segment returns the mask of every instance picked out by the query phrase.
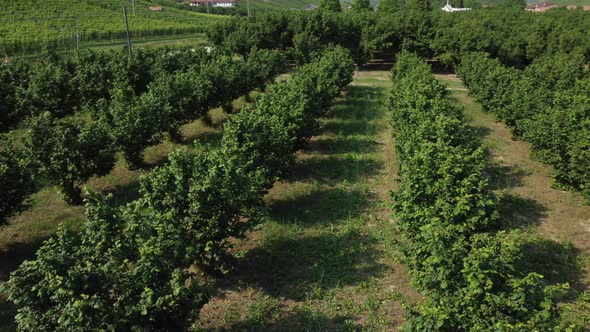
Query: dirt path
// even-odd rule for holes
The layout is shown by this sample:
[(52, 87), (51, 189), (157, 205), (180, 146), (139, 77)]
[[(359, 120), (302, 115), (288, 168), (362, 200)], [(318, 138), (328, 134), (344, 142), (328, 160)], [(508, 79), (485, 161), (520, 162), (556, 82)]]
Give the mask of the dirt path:
[(383, 103), (390, 82), (387, 71), (364, 71), (358, 73), (346, 96), (337, 101), (324, 126), (323, 133), (313, 138), (307, 148), (299, 154), (295, 169), (290, 179), (276, 185), (266, 198), (271, 210), (270, 219), (238, 244), (236, 250), (240, 257), (236, 271), (220, 281), (218, 293), (202, 311), (198, 328), (204, 330), (258, 331), (263, 330), (286, 331), (360, 330), (396, 331), (403, 321), (404, 313), (403, 303), (413, 303), (418, 295), (411, 289), (405, 267), (395, 262), (395, 235), (390, 219), (389, 191), (395, 187), (395, 163), (387, 113)]
[[(521, 141), (512, 141), (508, 128), (496, 120), (493, 114), (485, 113), (479, 104), (465, 91), (457, 88), (465, 87), (456, 75), (434, 75), (448, 85), (451, 95), (465, 106), (465, 112), (470, 123), (481, 136), (484, 143), (490, 147), (495, 160), (498, 164), (495, 170), (498, 188), (506, 194), (503, 217), (512, 225), (531, 229), (569, 249), (559, 249), (557, 255), (563, 255), (566, 250), (577, 257), (581, 261), (580, 271), (565, 271), (574, 274), (567, 277), (573, 280), (562, 277), (559, 281), (567, 280), (573, 283), (581, 290), (588, 289), (590, 274), (588, 270), (587, 258), (590, 254), (590, 206), (585, 205), (580, 194), (552, 189), (551, 167), (531, 159), (529, 143)], [(547, 260), (552, 262), (551, 252), (547, 252)]]

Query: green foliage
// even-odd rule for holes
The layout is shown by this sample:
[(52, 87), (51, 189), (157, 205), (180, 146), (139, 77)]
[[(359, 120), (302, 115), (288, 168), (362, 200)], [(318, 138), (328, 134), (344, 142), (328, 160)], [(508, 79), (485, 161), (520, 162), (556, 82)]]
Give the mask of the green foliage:
[(75, 49), (77, 44), (77, 37), (82, 45), (86, 42), (99, 40), (110, 41), (114, 39), (125, 39), (126, 35), (122, 6), (126, 4), (129, 12), (128, 19), (133, 38), (203, 32), (211, 25), (223, 20), (224, 16), (203, 14), (190, 11), (191, 7), (186, 4), (179, 8), (163, 4), (164, 11), (153, 12), (147, 8), (159, 2), (137, 1), (133, 15), (130, 4), (117, 0), (77, 0), (73, 1), (55, 0), (40, 3), (32, 0), (24, 0), (16, 2), (12, 1), (2, 2), (3, 9), (0, 13), (0, 20), (7, 23), (0, 26), (0, 33), (3, 37), (0, 43), (0, 52), (10, 54), (26, 52), (37, 52), (43, 48), (58, 49)]
[[(541, 274), (531, 273), (519, 278), (519, 262), (522, 258), (522, 249), (519, 234), (500, 232), (494, 235), (488, 234), (477, 234), (472, 239), (472, 248), (464, 259), (464, 267), (461, 271), (465, 278), (465, 285), (455, 292), (443, 295), (435, 294), (420, 305), (420, 315), (414, 314), (405, 328), (409, 331), (429, 331), (436, 330), (447, 331), (466, 330), (489, 331), (515, 331), (556, 330), (559, 320), (556, 304), (552, 299), (559, 295), (561, 290), (567, 289), (567, 285), (544, 286)], [(568, 326), (570, 331), (576, 330), (576, 326)]]
[[(202, 117), (207, 118), (209, 109), (209, 96), (214, 90), (212, 81), (197, 70), (191, 70), (185, 72), (179, 71), (172, 75), (159, 75), (157, 79), (149, 85), (148, 92), (145, 96), (144, 99), (160, 103), (167, 108), (167, 114), (162, 114), (161, 122), (161, 130), (168, 132), (171, 138), (177, 141), (181, 139), (179, 132), (181, 126), (195, 119)], [(156, 113), (162, 113), (161, 110)]]
[(432, 10), (432, 4), (430, 0), (408, 0), (406, 4), (406, 7), (411, 10), (414, 10), (427, 12)]
[(77, 87), (81, 100), (81, 105), (92, 106), (100, 100), (108, 100), (110, 97), (110, 91), (113, 87), (115, 77), (113, 62), (114, 58), (113, 53), (86, 51), (76, 53), (72, 60), (73, 70), (75, 74), (73, 78), (73, 85)]
[(240, 237), (258, 219), (261, 197), (250, 190), (252, 178), (233, 163), (227, 163), (218, 151), (197, 145), (192, 152), (180, 150), (173, 153), (170, 157), (170, 164), (152, 171), (142, 179), (141, 192), (143, 196), (139, 204), (145, 209), (156, 211), (163, 218), (174, 220), (182, 225), (196, 241), (191, 247), (192, 255), (197, 262), (200, 269), (208, 273), (216, 274), (227, 270), (227, 249), (231, 244), (230, 237)]
[(522, 10), (523, 9), (527, 6), (527, 2), (523, 0), (504, 0), (499, 2), (500, 5), (506, 7), (510, 8), (514, 8)]
[[(237, 173), (248, 175), (251, 182), (249, 191), (263, 195), (280, 179), (285, 177), (288, 171), (294, 162), (294, 156), (297, 122), (290, 122), (291, 118), (287, 116), (289, 109), (280, 109), (281, 105), (273, 104), (272, 108), (278, 108), (273, 112), (269, 112), (266, 107), (259, 107), (255, 109), (243, 108), (241, 112), (230, 119), (224, 126), (224, 133), (221, 144), (222, 148), (221, 154), (226, 165)], [(269, 100), (265, 98), (262, 104)]]
[(342, 14), (324, 10), (302, 12), (296, 11), (257, 15), (248, 19), (242, 18), (233, 18), (209, 30), (208, 35), (213, 44), (232, 53), (246, 55), (252, 48), (265, 49), (275, 49), (282, 50), (300, 63), (311, 60), (317, 52), (332, 45), (339, 45), (348, 49), (353, 55), (355, 62), (360, 63), (364, 62), (363, 53), (360, 48), (360, 42), (362, 33), (355, 15)]
[(568, 285), (546, 286), (539, 274), (522, 272), (522, 240), (519, 233), (494, 232), (498, 227), (497, 196), (491, 191), (485, 174), (490, 164), (488, 152), (481, 146), (473, 132), (465, 125), (461, 109), (445, 98), (445, 89), (430, 73), (430, 68), (417, 56), (404, 52), (399, 55), (393, 72), (394, 82), (390, 102), (396, 139), (396, 150), (399, 162), (400, 187), (393, 195), (396, 224), (401, 233), (400, 247), (414, 284), (427, 298), (417, 306), (404, 327), (408, 331), (491, 331), (554, 330), (561, 322), (555, 301), (560, 289), (566, 289)]
[(280, 51), (276, 50), (254, 49), (249, 52), (247, 59), (247, 65), (250, 72), (249, 74), (253, 80), (251, 88), (257, 87), (263, 91), (266, 84), (273, 81), (284, 69), (285, 61), (286, 61), (285, 57)]
[(49, 111), (53, 116), (60, 117), (73, 114), (79, 106), (79, 99), (78, 90), (75, 85), (70, 71), (69, 64), (60, 59), (54, 54), (46, 54), (46, 59), (34, 65), (31, 69), (32, 74), (25, 85), (21, 85), (17, 92), (18, 106), (22, 112), (30, 116), (36, 116)]
[(22, 111), (18, 106), (18, 102), (17, 93), (25, 83), (28, 78), (29, 72), (29, 67), (25, 62), (14, 60), (8, 65), (0, 65), (0, 81), (3, 82), (2, 89), (0, 89), (0, 132), (4, 132), (15, 126), (20, 121), (24, 115)]
[(294, 35), (293, 40), (293, 56), (297, 64), (300, 65), (311, 62), (314, 57), (316, 57), (323, 47), (323, 46), (319, 38), (313, 34), (308, 32), (301, 32)]
[(404, 3), (406, 3), (399, 0), (380, 0), (378, 10), (380, 15), (381, 14), (387, 15), (392, 14), (398, 12), (404, 7)]
[(0, 186), (2, 189), (0, 192), (0, 226), (6, 221), (6, 218), (23, 207), (22, 203), (33, 191), (35, 187), (33, 181), (34, 177), (33, 170), (21, 148), (16, 148), (16, 142), (14, 142), (7, 136), (0, 136)]
[(142, 163), (143, 159), (143, 150), (147, 147), (160, 142), (161, 138), (160, 134), (163, 130), (169, 112), (162, 100), (151, 94), (145, 94), (140, 97), (135, 97), (130, 87), (115, 87), (113, 94), (113, 100), (109, 108), (104, 121), (109, 127), (117, 145), (122, 152), (130, 167), (135, 168), (139, 167)]
[(340, 2), (340, 0), (320, 0), (319, 9), (323, 11), (336, 12), (341, 12), (342, 10)]
[(150, 211), (140, 211), (132, 205), (122, 209), (111, 208), (108, 200), (93, 196), (86, 205), (88, 220), (84, 231), (80, 235), (62, 230), (56, 238), (48, 240), (38, 252), (35, 260), (27, 261), (12, 276), (3, 289), (19, 308), (16, 320), (20, 331), (111, 330), (139, 331), (150, 330), (185, 330), (191, 318), (195, 317), (208, 298), (207, 292), (195, 274), (187, 271), (193, 260), (189, 245), (194, 242), (193, 233), (187, 233), (180, 221), (167, 219)]
[[(293, 162), (296, 146), (308, 118), (322, 116), (329, 105), (327, 100), (333, 98), (351, 81), (354, 65), (348, 52), (340, 48), (335, 48), (293, 74), (292, 83), (278, 83), (288, 90), (270, 89), (258, 99), (255, 109), (247, 108), (226, 122), (220, 148), (198, 145), (191, 149), (178, 149), (170, 155), (168, 164), (152, 170), (141, 179), (140, 198), (124, 207), (115, 208), (108, 199), (91, 195), (86, 207), (88, 219), (83, 233), (78, 235), (63, 230), (40, 249), (35, 260), (27, 261), (12, 276), (2, 289), (19, 309), (16, 319), (20, 331), (89, 330), (151, 331), (186, 330), (208, 299), (209, 276), (226, 272), (232, 266), (229, 251), (235, 238), (239, 238), (264, 216), (263, 196), (277, 180), (284, 176)], [(81, 169), (72, 156), (85, 157), (85, 161), (100, 165), (99, 156), (107, 156), (106, 137), (100, 137), (102, 122), (85, 122), (73, 117), (57, 120), (46, 114), (31, 121), (31, 136), (27, 145), (43, 164), (45, 172), (63, 182), (78, 174), (63, 174), (63, 165)], [(274, 74), (283, 59), (271, 51), (255, 51), (248, 60), (251, 65), (269, 58), (264, 73)], [(245, 68), (246, 80), (249, 84), (260, 82), (264, 77), (254, 75), (253, 68)], [(278, 104), (273, 101), (298, 102), (296, 115), (291, 112), (290, 104)], [(140, 108), (142, 98), (154, 98), (148, 92), (130, 106)], [(121, 116), (122, 128), (126, 128), (130, 122)], [(282, 91), (290, 92), (289, 98), (282, 100)], [(81, 146), (89, 150), (89, 155), (83, 155)], [(48, 160), (60, 160), (59, 165), (50, 164)], [(93, 147), (88, 139), (92, 134), (95, 142)], [(143, 130), (141, 125), (128, 131)]]
[(78, 204), (82, 202), (80, 186), (93, 176), (100, 176), (105, 175), (113, 168), (115, 160), (115, 149), (112, 136), (108, 128), (102, 122), (90, 122), (85, 119), (73, 117), (57, 119), (47, 112), (31, 119), (27, 124), (28, 128), (25, 143), (26, 151), (31, 163), (37, 167), (42, 175), (52, 184), (57, 186), (69, 203)]
[(554, 167), (554, 177), (558, 184), (581, 191), (588, 198), (590, 194), (590, 180), (587, 175), (590, 164), (588, 164), (587, 148), (590, 144), (588, 136), (588, 124), (590, 120), (586, 111), (590, 104), (590, 98), (587, 92), (590, 85), (590, 78), (585, 67), (585, 58), (579, 54), (562, 54), (540, 57), (523, 71), (505, 67), (497, 60), (491, 59), (484, 53), (464, 55), (459, 71), (466, 83), (488, 111), (492, 112), (510, 127), (515, 137), (522, 138), (530, 142), (535, 155)]
[(370, 3), (370, 0), (355, 0), (352, 4), (352, 10), (358, 12), (368, 11), (372, 11), (373, 9)]

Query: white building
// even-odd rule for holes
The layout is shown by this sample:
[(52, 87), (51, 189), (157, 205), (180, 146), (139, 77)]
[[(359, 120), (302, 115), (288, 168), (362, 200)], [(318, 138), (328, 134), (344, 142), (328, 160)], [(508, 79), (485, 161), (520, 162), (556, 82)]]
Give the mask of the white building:
[(204, 6), (218, 7), (229, 8), (234, 7), (234, 5), (239, 1), (235, 0), (191, 0), (190, 5), (191, 6), (197, 6), (195, 7)]
[(446, 12), (450, 12), (467, 11), (472, 9), (470, 8), (455, 8), (451, 6), (449, 2), (451, 0), (447, 0), (447, 1), (446, 5), (441, 9)]

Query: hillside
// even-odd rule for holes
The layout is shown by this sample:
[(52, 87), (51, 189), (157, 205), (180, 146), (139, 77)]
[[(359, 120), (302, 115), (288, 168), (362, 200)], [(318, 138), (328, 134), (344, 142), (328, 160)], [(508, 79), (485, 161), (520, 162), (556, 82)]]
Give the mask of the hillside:
[(130, 2), (126, 0), (60, 0), (44, 1), (22, 0), (18, 1), (6, 0), (0, 0), (0, 33), (3, 37), (0, 43), (0, 51), (4, 53), (26, 52), (36, 50), (43, 46), (64, 47), (71, 47), (76, 41), (76, 36), (79, 32), (80, 42), (95, 40), (106, 40), (126, 37), (123, 10), (123, 5), (127, 5), (129, 12), (129, 25), (133, 37), (154, 36), (187, 33), (200, 32), (224, 17), (215, 15), (209, 15), (163, 6), (163, 11), (152, 11), (148, 7), (158, 5), (158, 1), (135, 0), (135, 13)]
[[(320, 0), (250, 0), (250, 9), (278, 9), (282, 8), (293, 9), (300, 9), (308, 5), (319, 5)], [(242, 0), (239, 6), (246, 7), (246, 0)], [(372, 5), (379, 4), (379, 0), (371, 0)], [(349, 3), (353, 2), (353, 0), (341, 0), (342, 3)]]

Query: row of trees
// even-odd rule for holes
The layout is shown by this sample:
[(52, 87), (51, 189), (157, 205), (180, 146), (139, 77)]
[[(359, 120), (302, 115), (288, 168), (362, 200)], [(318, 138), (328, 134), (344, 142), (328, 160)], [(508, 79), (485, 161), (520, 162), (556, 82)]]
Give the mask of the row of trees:
[[(78, 204), (82, 203), (81, 187), (90, 177), (107, 175), (115, 164), (117, 152), (121, 152), (132, 169), (142, 165), (144, 148), (161, 142), (167, 132), (172, 139), (180, 140), (179, 127), (198, 118), (207, 118), (209, 109), (223, 106), (230, 111), (233, 100), (271, 81), (283, 69), (284, 57), (276, 50), (252, 50), (246, 60), (236, 60), (229, 56), (204, 54), (198, 55), (189, 50), (176, 53), (164, 52), (141, 53), (129, 63), (119, 67), (121, 63), (114, 59), (112, 63), (102, 61), (105, 55), (90, 53), (78, 57), (71, 61), (57, 60), (48, 63), (29, 79), (23, 97), (16, 100), (28, 106), (17, 109), (29, 112), (20, 129), (8, 135), (2, 143), (0, 163), (0, 183), (4, 189), (0, 201), (0, 219), (4, 220), (10, 213), (19, 209), (24, 198), (35, 190), (34, 178), (58, 187), (69, 203)], [(18, 137), (20, 142), (14, 142), (10, 137)], [(10, 155), (19, 156), (11, 160)]]
[(590, 116), (587, 111), (590, 107), (590, 73), (587, 68), (585, 58), (579, 54), (556, 54), (539, 58), (523, 71), (504, 66), (500, 61), (490, 58), (486, 53), (473, 53), (463, 57), (458, 71), (471, 91), (488, 111), (492, 112), (512, 130), (513, 136), (530, 142), (535, 155), (545, 162), (553, 166), (556, 184), (582, 191), (585, 197), (590, 200)]
[[(516, 136), (530, 141), (541, 158), (555, 167), (558, 183), (582, 191), (589, 197), (590, 183), (587, 150), (587, 118), (583, 110), (587, 108), (587, 79), (580, 79), (588, 74), (585, 66), (590, 58), (590, 34), (585, 33), (590, 27), (590, 16), (581, 11), (561, 10), (539, 15), (508, 9), (476, 10), (455, 15), (408, 9), (386, 13), (359, 10), (340, 13), (328, 10), (329, 1), (325, 1), (323, 10), (312, 13), (281, 13), (264, 15), (248, 19), (235, 18), (222, 23), (209, 31), (210, 40), (220, 48), (239, 53), (245, 53), (249, 47), (270, 48), (278, 47), (296, 62), (305, 62), (325, 45), (338, 44), (350, 50), (359, 64), (384, 51), (396, 53), (403, 48), (415, 52), (424, 57), (437, 57), (445, 64), (451, 67), (457, 66), (463, 57), (473, 52), (485, 51), (496, 59), (475, 65), (464, 77), (486, 107), (495, 112), (512, 128)], [(505, 68), (502, 64), (524, 69)]]
[[(249, 18), (235, 17), (218, 24), (208, 31), (208, 37), (213, 44), (242, 54), (255, 46), (259, 48), (277, 48), (287, 51), (287, 55), (296, 60), (304, 58), (322, 45), (335, 44), (348, 48), (353, 54), (357, 63), (361, 64), (376, 55), (395, 54), (403, 48), (416, 52), (422, 56), (439, 58), (445, 65), (452, 67), (458, 64), (462, 55), (467, 53), (484, 51), (501, 60), (504, 64), (523, 68), (545, 54), (580, 53), (588, 60), (590, 56), (590, 36), (586, 33), (590, 28), (590, 17), (584, 11), (568, 10), (555, 10), (536, 16), (521, 9), (507, 8), (478, 9), (458, 14), (451, 14), (441, 11), (427, 11), (409, 6), (389, 11), (384, 9), (377, 12), (367, 10), (358, 2), (359, 9), (339, 13), (330, 9), (307, 12), (294, 11), (260, 14)], [(331, 8), (327, 0), (323, 6)]]
[(226, 122), (219, 147), (196, 144), (192, 149), (178, 149), (171, 154), (168, 164), (147, 173), (141, 180), (140, 198), (124, 207), (114, 208), (107, 198), (93, 194), (86, 204), (87, 224), (81, 235), (62, 230), (55, 239), (48, 240), (39, 251), (35, 260), (25, 262), (10, 278), (3, 289), (18, 308), (17, 323), (20, 331), (93, 330), (142, 331), (163, 331), (186, 330), (198, 315), (201, 307), (208, 301), (211, 278), (231, 267), (227, 261), (230, 238), (239, 237), (263, 216), (263, 196), (277, 180), (286, 174), (294, 160), (294, 153), (314, 132), (320, 117), (328, 110), (331, 101), (352, 79), (354, 64), (347, 50), (336, 48), (295, 71), (291, 79), (274, 84), (256, 100), (255, 106), (246, 107)]
[(216, 25), (208, 31), (208, 39), (218, 48), (242, 55), (253, 47), (265, 49), (280, 49), (292, 60), (302, 64), (327, 45), (338, 45), (349, 49), (357, 64), (362, 64), (378, 53), (396, 54), (403, 46), (425, 54), (429, 52), (429, 45), (433, 35), (431, 28), (431, 14), (415, 10), (386, 15), (380, 15), (371, 10), (359, 10), (341, 13), (325, 10), (305, 12), (288, 11), (255, 15), (249, 18), (235, 17)]
[(401, 53), (393, 71), (394, 83), (390, 99), (390, 106), (395, 134), (396, 154), (399, 160), (400, 188), (393, 196), (395, 216), (401, 235), (400, 246), (414, 285), (426, 298), (413, 312), (404, 328), (409, 331), (524, 331), (577, 330), (576, 326), (560, 320), (555, 298), (567, 285), (546, 286), (540, 274), (523, 272), (523, 239), (519, 231), (502, 231), (498, 218), (498, 197), (492, 192), (485, 174), (491, 164), (489, 154), (480, 144), (473, 131), (466, 127), (461, 108), (446, 98), (444, 86), (432, 77), (429, 67), (417, 56), (409, 53)]

